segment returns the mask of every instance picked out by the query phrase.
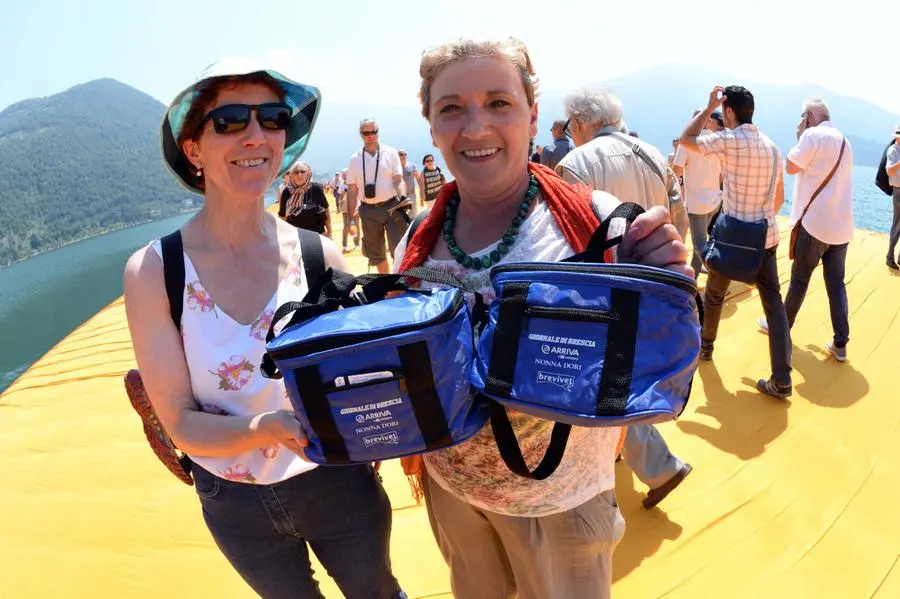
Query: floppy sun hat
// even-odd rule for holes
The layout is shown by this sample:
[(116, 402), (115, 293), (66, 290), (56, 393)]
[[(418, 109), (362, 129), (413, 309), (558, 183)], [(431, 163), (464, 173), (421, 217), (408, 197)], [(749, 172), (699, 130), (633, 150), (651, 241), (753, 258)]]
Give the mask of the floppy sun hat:
[(269, 75), (280, 85), (285, 95), (284, 101), (292, 110), (290, 125), (286, 131), (284, 153), (277, 177), (282, 176), (305, 150), (319, 112), (321, 94), (318, 88), (296, 82), (275, 71), (245, 58), (228, 58), (212, 64), (203, 71), (197, 81), (179, 93), (167, 109), (161, 122), (161, 148), (165, 164), (183, 186), (195, 193), (203, 192), (187, 158), (177, 143), (185, 120), (198, 94), (197, 88), (199, 84), (210, 79), (222, 77), (231, 77), (261, 73)]

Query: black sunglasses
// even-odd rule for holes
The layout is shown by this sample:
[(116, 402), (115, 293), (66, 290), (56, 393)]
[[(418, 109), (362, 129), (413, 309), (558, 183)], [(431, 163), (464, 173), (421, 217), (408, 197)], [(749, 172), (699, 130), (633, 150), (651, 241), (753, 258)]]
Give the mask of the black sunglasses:
[(570, 129), (571, 118), (566, 120), (563, 130), (564, 130), (564, 134), (569, 138), (573, 137), (572, 136), (572, 133)]
[(252, 111), (256, 111), (256, 119), (262, 128), (272, 130), (285, 130), (289, 128), (292, 114), (291, 108), (284, 103), (267, 103), (258, 105), (236, 104), (225, 105), (212, 110), (206, 115), (199, 125), (197, 131), (201, 130), (207, 121), (212, 121), (214, 129), (218, 134), (236, 133), (245, 129), (249, 126)]
[(367, 137), (369, 136), (373, 136), (378, 134), (378, 130), (377, 129), (373, 130), (360, 131), (360, 134)]

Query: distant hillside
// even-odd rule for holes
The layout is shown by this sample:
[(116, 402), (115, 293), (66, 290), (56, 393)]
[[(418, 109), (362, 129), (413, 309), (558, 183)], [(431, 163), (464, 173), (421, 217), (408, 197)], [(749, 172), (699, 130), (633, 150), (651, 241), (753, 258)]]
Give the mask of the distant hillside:
[(102, 79), (77, 86), (51, 97), (25, 100), (0, 111), (0, 266), (81, 238), (108, 230), (174, 214), (181, 209), (183, 199), (191, 200), (193, 195), (181, 189), (164, 169), (160, 158), (158, 129), (164, 106), (146, 94), (112, 79)]
[[(756, 83), (725, 75), (692, 69), (661, 67), (639, 72), (605, 83), (620, 95), (625, 106), (625, 118), (630, 127), (667, 154), (671, 149), (671, 140), (682, 132), (693, 110), (704, 105), (710, 90), (716, 84), (741, 84), (751, 89), (756, 99), (756, 123), (786, 152), (796, 140), (795, 131), (801, 110), (801, 102), (807, 96), (820, 95), (831, 107), (833, 120), (848, 137), (853, 146), (856, 164), (876, 166), (895, 126), (900, 123), (900, 115), (892, 114), (868, 102), (809, 85), (779, 86)], [(334, 171), (346, 166), (348, 158), (361, 144), (358, 134), (358, 121), (368, 115), (378, 120), (383, 142), (396, 147), (405, 147), (418, 165), (424, 153), (438, 153), (431, 143), (428, 124), (421, 116), (417, 107), (374, 107), (361, 103), (328, 103), (327, 98), (305, 157), (317, 171)], [(563, 117), (562, 102), (569, 90), (543, 90), (540, 97), (540, 119), (537, 143), (542, 145), (551, 142), (549, 131), (552, 121)]]

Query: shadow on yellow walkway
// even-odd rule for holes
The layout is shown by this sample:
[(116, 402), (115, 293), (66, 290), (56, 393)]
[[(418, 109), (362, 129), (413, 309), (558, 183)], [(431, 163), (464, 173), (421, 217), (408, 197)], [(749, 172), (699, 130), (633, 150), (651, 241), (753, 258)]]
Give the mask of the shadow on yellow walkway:
[[(769, 374), (767, 340), (753, 324), (762, 311), (755, 290), (735, 284), (724, 312), (714, 363), (701, 364), (690, 404), (680, 421), (660, 426), (673, 450), (696, 469), (683, 485), (657, 508), (646, 512), (639, 504), (646, 490), (622, 462), (618, 466), (617, 491), (627, 522), (626, 536), (616, 553), (614, 595), (619, 598), (697, 597), (900, 597), (900, 394), (892, 376), (900, 372), (900, 280), (883, 267), (885, 236), (858, 231), (848, 254), (847, 277), (851, 313), (850, 361), (839, 365), (823, 349), (831, 334), (826, 295), (818, 274), (793, 331), (795, 396), (785, 403), (757, 394), (754, 381)], [(220, 555), (204, 526), (195, 492), (172, 477), (151, 453), (123, 390), (122, 376), (135, 365), (121, 300), (116, 300), (55, 347), (0, 396), (0, 471), (4, 472), (0, 503), (0, 598), (238, 598), (254, 596)], [(396, 574), (412, 598), (450, 597), (447, 570), (436, 549), (423, 508), (413, 505), (405, 478), (396, 462), (384, 465), (385, 478), (394, 508), (392, 553)], [(781, 251), (779, 263), (782, 293), (786, 292), (790, 263)], [(341, 597), (331, 580), (317, 567), (327, 597)], [(348, 256), (353, 271), (366, 272), (365, 260), (355, 251)]]

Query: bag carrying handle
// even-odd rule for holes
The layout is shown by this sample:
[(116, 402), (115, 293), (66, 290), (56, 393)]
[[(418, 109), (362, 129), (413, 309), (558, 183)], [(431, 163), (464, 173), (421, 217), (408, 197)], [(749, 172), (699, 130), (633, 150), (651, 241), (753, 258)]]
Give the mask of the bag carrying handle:
[[(481, 395), (489, 404), (492, 430), (502, 459), (509, 469), (517, 475), (534, 480), (544, 480), (554, 473), (562, 461), (572, 426), (558, 422), (554, 424), (549, 445), (539, 464), (532, 471), (528, 468), (505, 409), (502, 404), (486, 396)], [(497, 336), (505, 336), (510, 343), (496, 344), (490, 360), (495, 369), (488, 372), (487, 384), (494, 392), (509, 397), (515, 370), (515, 355), (517, 351), (518, 333), (503, 327), (518, 326), (521, 321), (521, 311), (527, 295), (528, 283), (505, 285), (504, 292), (510, 291), (516, 298), (509, 297), (506, 304), (501, 304), (501, 314), (498, 320), (499, 333), (495, 331), (495, 342)], [(595, 231), (585, 250), (561, 261), (571, 262), (603, 263), (606, 250), (622, 242), (622, 236), (607, 239), (611, 222), (614, 218), (624, 218), (629, 224), (645, 211), (636, 203), (622, 203), (614, 209)], [(612, 391), (605, 383), (601, 388), (601, 392)], [(598, 408), (603, 404), (598, 400)]]
[(630, 224), (641, 214), (645, 212), (640, 205), (630, 202), (620, 204), (603, 220), (592, 236), (585, 250), (560, 261), (563, 262), (603, 263), (606, 250), (610, 249), (621, 243), (624, 236), (620, 235), (611, 239), (607, 239), (612, 220), (616, 218), (623, 218)]
[(533, 470), (529, 470), (504, 407), (496, 401), (487, 398), (490, 408), (490, 421), (500, 455), (504, 462), (511, 471), (520, 476), (534, 480), (544, 480), (554, 473), (562, 461), (571, 429), (571, 425), (556, 422), (552, 430), (550, 443), (542, 460)]
[[(383, 300), (389, 293), (401, 291), (412, 292), (421, 291), (403, 279), (410, 278), (424, 280), (453, 287), (474, 294), (476, 298), (475, 314), (479, 320), (486, 311), (481, 294), (446, 271), (427, 267), (415, 267), (399, 273), (382, 275), (370, 274), (357, 276), (330, 268), (320, 278), (317, 285), (300, 301), (287, 302), (279, 307), (274, 314), (266, 336), (267, 344), (275, 338), (275, 325), (289, 315), (293, 315), (283, 329), (302, 323), (312, 318), (344, 308), (368, 304)], [(282, 377), (270, 355), (265, 353), (260, 368), (264, 377), (277, 379)], [(359, 291), (353, 292), (359, 286)]]

